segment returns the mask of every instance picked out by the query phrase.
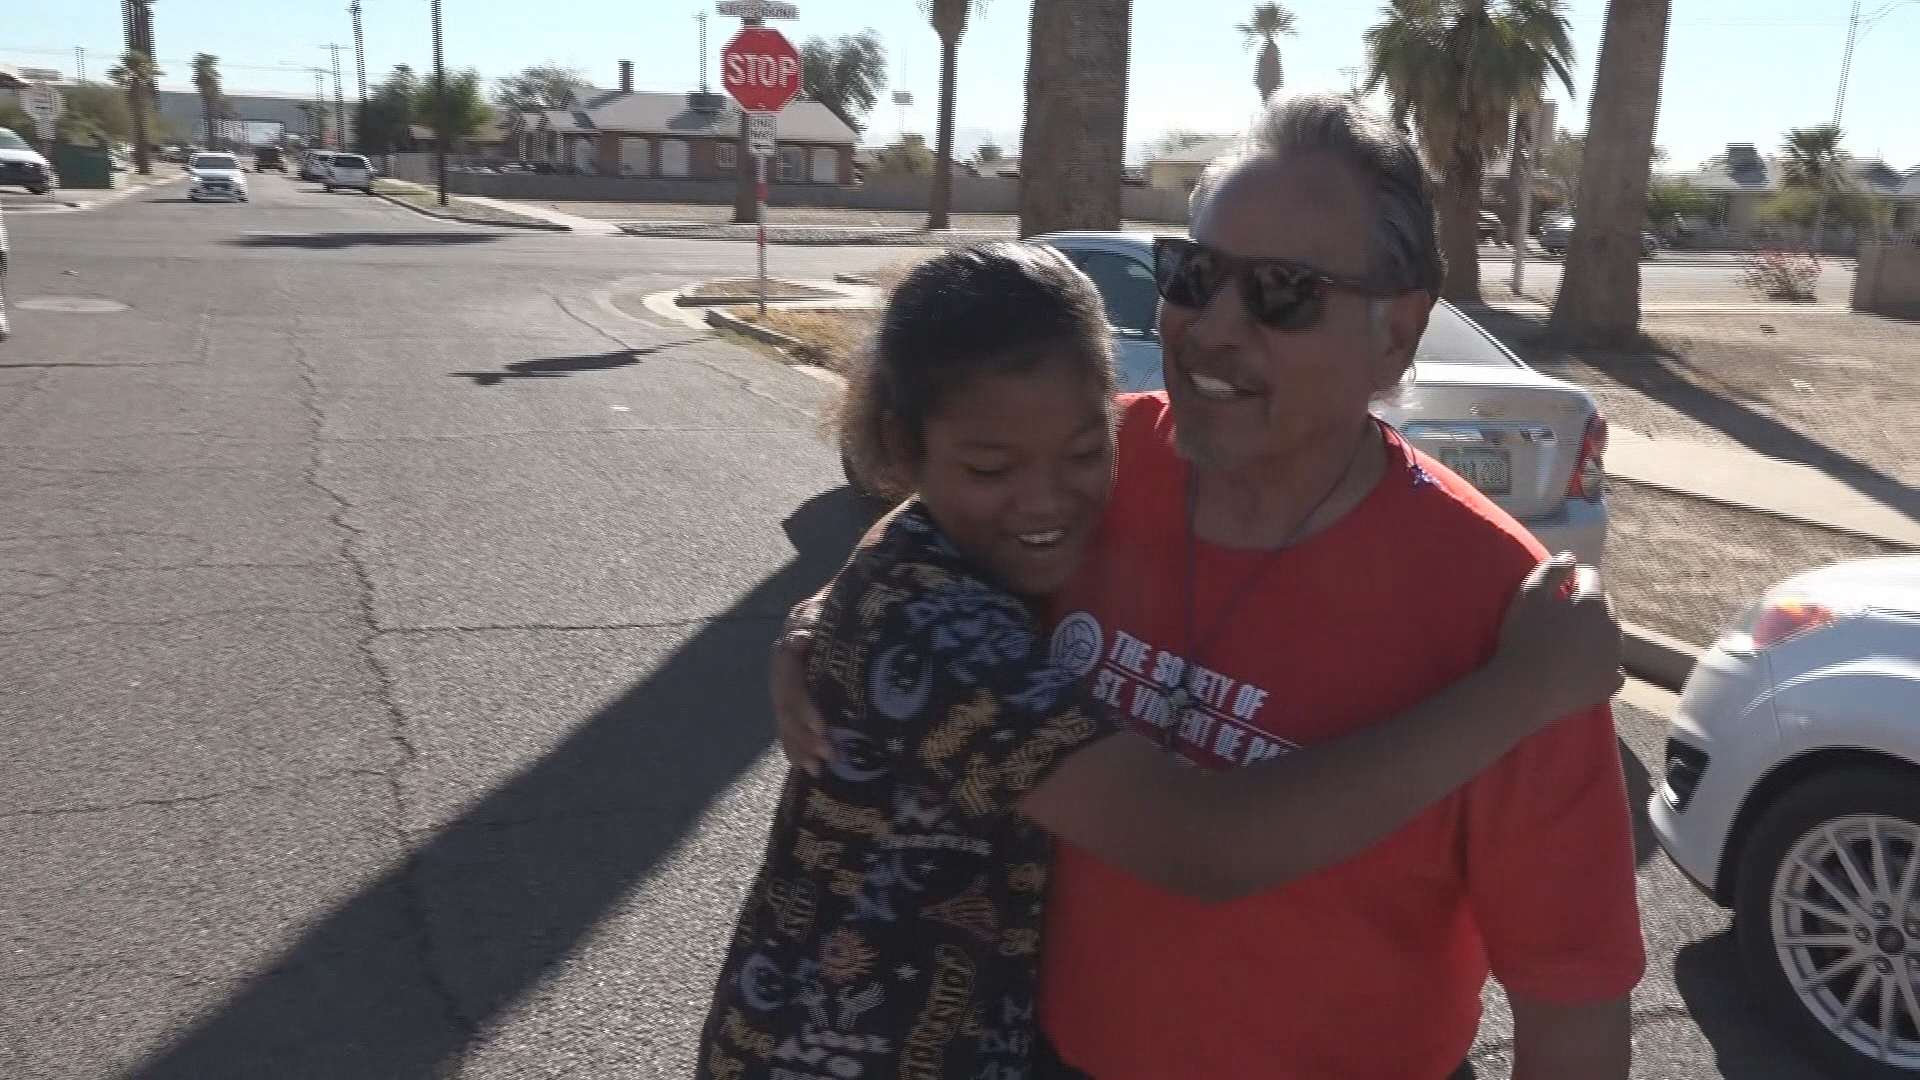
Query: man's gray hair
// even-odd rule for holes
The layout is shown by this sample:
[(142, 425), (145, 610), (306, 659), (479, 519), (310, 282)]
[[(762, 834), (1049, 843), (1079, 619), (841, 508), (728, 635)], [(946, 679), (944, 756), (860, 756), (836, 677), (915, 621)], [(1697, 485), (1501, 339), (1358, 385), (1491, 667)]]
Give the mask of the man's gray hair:
[(1214, 187), (1233, 169), (1254, 160), (1278, 160), (1297, 151), (1320, 151), (1332, 154), (1352, 167), (1368, 186), (1373, 215), (1370, 275), (1398, 289), (1422, 289), (1437, 298), (1445, 271), (1436, 236), (1433, 186), (1419, 152), (1410, 137), (1381, 115), (1365, 108), (1347, 95), (1323, 92), (1279, 98), (1266, 108), (1240, 153), (1209, 165), (1191, 195), (1190, 217), (1195, 218)]

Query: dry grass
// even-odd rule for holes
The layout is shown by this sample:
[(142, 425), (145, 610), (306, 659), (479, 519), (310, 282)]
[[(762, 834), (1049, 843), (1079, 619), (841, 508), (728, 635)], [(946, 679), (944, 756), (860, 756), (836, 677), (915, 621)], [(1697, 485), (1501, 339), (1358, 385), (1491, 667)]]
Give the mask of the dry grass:
[(804, 349), (794, 359), (843, 372), (848, 357), (865, 343), (874, 330), (879, 313), (873, 310), (851, 309), (788, 309), (770, 308), (764, 316), (751, 311), (736, 312), (738, 317), (801, 341)]
[[(698, 297), (737, 297), (745, 299), (757, 298), (759, 291), (758, 279), (740, 278), (709, 281), (699, 284), (687, 291), (687, 295)], [(783, 280), (769, 278), (766, 284), (769, 296), (816, 298), (823, 299), (834, 297), (834, 293), (814, 287)]]

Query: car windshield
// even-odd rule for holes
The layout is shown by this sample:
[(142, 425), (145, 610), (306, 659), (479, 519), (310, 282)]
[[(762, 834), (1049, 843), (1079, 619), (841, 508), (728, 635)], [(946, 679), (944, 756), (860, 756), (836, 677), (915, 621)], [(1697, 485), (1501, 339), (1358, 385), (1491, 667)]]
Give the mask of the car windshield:
[(222, 170), (237, 171), (239, 167), (236, 158), (231, 155), (223, 154), (203, 154), (194, 156), (190, 167), (197, 170)]
[(7, 129), (0, 129), (0, 149), (13, 150), (30, 150), (31, 148), (24, 140), (12, 131)]
[(336, 155), (333, 161), (334, 166), (339, 167), (360, 169), (367, 167), (366, 159), (352, 155)]

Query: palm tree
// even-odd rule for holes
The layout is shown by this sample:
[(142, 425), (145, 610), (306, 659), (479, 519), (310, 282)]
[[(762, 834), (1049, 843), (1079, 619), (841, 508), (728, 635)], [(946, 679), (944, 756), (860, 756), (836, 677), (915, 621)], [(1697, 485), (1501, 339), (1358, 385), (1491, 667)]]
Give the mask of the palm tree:
[(192, 61), (193, 84), (202, 102), (207, 144), (210, 148), (216, 146), (215, 121), (223, 112), (221, 79), (217, 68), (218, 58), (210, 54), (198, 53)]
[(1263, 42), (1257, 63), (1255, 82), (1264, 104), (1283, 85), (1284, 75), (1277, 40), (1279, 36), (1295, 34), (1295, 15), (1280, 4), (1270, 2), (1257, 5), (1250, 20), (1235, 27), (1242, 34), (1248, 47)]
[(1831, 199), (1850, 193), (1855, 186), (1847, 165), (1851, 157), (1839, 148), (1844, 133), (1838, 124), (1825, 124), (1810, 128), (1792, 129), (1782, 146), (1783, 157), (1782, 178), (1784, 188), (1815, 194), (1819, 199), (1811, 245), (1816, 255), (1822, 246), (1824, 227)]
[(986, 0), (920, 0), (922, 8), (929, 18), (941, 42), (941, 80), (934, 174), (928, 222), (928, 229), (945, 229), (949, 227), (952, 181), (952, 163), (955, 91), (959, 42), (971, 14), (985, 8)]
[(1641, 235), (1654, 148), (1653, 142), (1672, 0), (1609, 0), (1581, 166), (1576, 221), (1551, 322), (1556, 330), (1576, 338), (1630, 340), (1639, 333)]
[(148, 150), (148, 118), (153, 96), (160, 74), (152, 58), (143, 52), (131, 50), (124, 54), (120, 64), (109, 71), (109, 80), (127, 93), (134, 131), (136, 170), (141, 175), (149, 175)]
[(1365, 33), (1370, 69), (1365, 89), (1388, 88), (1395, 120), (1415, 128), (1432, 171), (1440, 175), (1439, 240), (1448, 266), (1442, 293), (1451, 300), (1479, 301), (1478, 223), (1486, 161), (1507, 146), (1509, 119), (1515, 109), (1528, 110), (1542, 98), (1548, 74), (1555, 76), (1571, 91), (1572, 52), (1563, 0), (1391, 0), (1384, 21)]
[(1130, 29), (1131, 0), (1034, 0), (1030, 25), (1024, 125), (1020, 153), (1020, 234), (1024, 236), (1069, 229), (1115, 230), (1120, 227)]

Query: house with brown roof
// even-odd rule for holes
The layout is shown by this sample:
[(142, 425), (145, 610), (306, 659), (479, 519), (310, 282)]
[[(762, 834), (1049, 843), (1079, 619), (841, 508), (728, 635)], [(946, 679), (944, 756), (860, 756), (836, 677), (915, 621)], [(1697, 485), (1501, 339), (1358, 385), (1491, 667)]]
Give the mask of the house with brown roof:
[[(712, 180), (734, 178), (741, 165), (738, 148), (742, 111), (728, 96), (712, 93), (663, 93), (631, 90), (630, 68), (622, 64), (622, 89), (586, 91), (569, 108), (523, 113), (510, 122), (509, 145), (517, 147), (523, 158), (547, 161), (566, 173), (642, 178)], [(853, 183), (856, 132), (818, 101), (795, 100), (777, 115), (776, 154), (768, 178), (771, 183), (843, 185)]]

